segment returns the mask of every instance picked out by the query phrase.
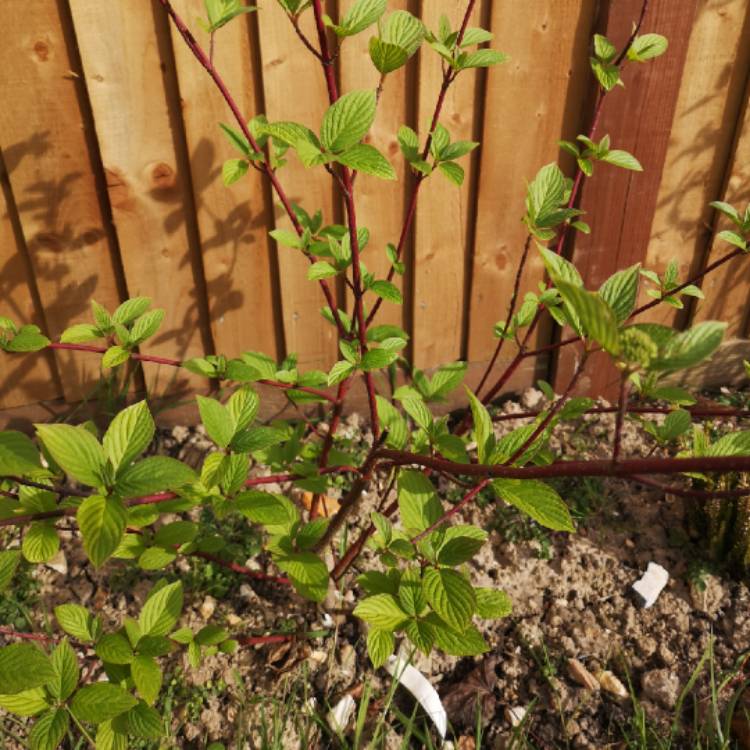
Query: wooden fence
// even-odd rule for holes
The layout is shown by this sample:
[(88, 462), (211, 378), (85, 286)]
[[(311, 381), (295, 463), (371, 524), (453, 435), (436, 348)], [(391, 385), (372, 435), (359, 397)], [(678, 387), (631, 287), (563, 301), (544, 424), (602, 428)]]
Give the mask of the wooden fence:
[[(256, 171), (229, 189), (221, 185), (221, 164), (234, 154), (216, 124), (232, 119), (223, 101), (167, 21), (157, 0), (4, 0), (0, 4), (0, 178), (0, 314), (38, 324), (54, 338), (73, 321), (86, 320), (91, 297), (112, 310), (127, 295), (149, 295), (167, 312), (162, 332), (148, 348), (149, 353), (182, 358), (213, 351), (233, 355), (254, 348), (277, 356), (297, 351), (302, 367), (327, 368), (337, 358), (333, 329), (321, 320), (322, 296), (295, 250), (274, 247), (267, 230), (285, 222)], [(526, 181), (543, 165), (557, 159), (570, 174), (574, 164), (559, 151), (557, 140), (585, 132), (591, 111), (590, 39), (596, 30), (624, 45), (642, 0), (486, 0), (477, 3), (472, 22), (493, 29), (495, 47), (510, 55), (510, 62), (487, 71), (462, 73), (448, 96), (442, 120), (455, 138), (480, 140), (460, 190), (437, 175), (425, 183), (408, 249), (404, 308), (384, 304), (381, 321), (402, 323), (410, 333), (413, 358), (420, 368), (455, 359), (486, 360), (493, 346), (492, 324), (504, 317), (525, 232), (521, 222)], [(711, 239), (719, 223), (708, 202), (718, 198), (744, 205), (750, 200), (750, 117), (747, 110), (750, 61), (750, 0), (652, 0), (644, 28), (669, 37), (669, 53), (650, 64), (626, 66), (625, 87), (611, 94), (598, 132), (638, 156), (646, 171), (633, 173), (602, 165), (584, 187), (580, 206), (591, 216), (592, 234), (578, 236), (570, 250), (589, 284), (596, 285), (617, 268), (639, 261), (658, 270), (676, 258), (683, 278), (728, 249)], [(264, 111), (271, 120), (297, 119), (316, 127), (327, 105), (323, 77), (275, 2), (266, 0), (260, 13), (243, 17), (217, 32), (215, 61), (248, 117)], [(357, 181), (359, 215), (373, 236), (363, 258), (369, 270), (382, 274), (388, 266), (383, 248), (399, 234), (410, 184), (394, 136), (399, 125), (409, 123), (424, 136), (442, 76), (437, 56), (425, 49), (416, 63), (388, 78), (372, 135), (403, 178), (397, 185), (361, 175)], [(97, 356), (57, 352), (30, 356), (0, 356), (0, 408), (81, 400), (100, 374)], [(659, 320), (727, 319), (734, 338), (746, 335), (750, 263), (729, 264), (705, 282), (707, 300), (683, 312), (659, 313)], [(293, 158), (280, 174), (294, 199), (330, 220), (341, 216), (341, 205), (324, 170), (306, 170)], [(345, 40), (341, 53), (343, 90), (374, 87), (378, 80), (367, 58), (368, 33)], [(457, 22), (464, 0), (395, 0), (388, 5), (411, 10), (434, 28), (442, 12)], [(554, 367), (562, 378), (572, 365), (567, 353), (558, 363), (543, 361), (523, 371), (514, 385), (526, 384)], [(202, 0), (173, 0), (201, 43), (208, 41), (195, 19), (202, 14)], [(536, 288), (541, 264), (534, 259), (523, 279), (523, 289)], [(147, 370), (148, 385), (158, 389), (172, 373)], [(607, 369), (594, 367), (593, 386), (604, 389)], [(555, 332), (542, 326), (535, 344), (547, 344)]]

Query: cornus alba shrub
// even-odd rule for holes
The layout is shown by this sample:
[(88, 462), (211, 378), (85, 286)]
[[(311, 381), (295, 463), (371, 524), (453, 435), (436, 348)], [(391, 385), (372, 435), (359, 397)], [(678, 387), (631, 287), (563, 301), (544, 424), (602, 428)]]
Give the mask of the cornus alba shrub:
[[(272, 231), (275, 241), (298, 255), (328, 300), (321, 317), (337, 331), (341, 356), (327, 371), (300, 372), (292, 355), (279, 364), (259, 351), (174, 362), (141, 351), (164, 317), (146, 298), (130, 299), (111, 312), (92, 301), (93, 320), (72, 326), (53, 344), (35, 327), (0, 318), (0, 346), (11, 356), (48, 347), (101, 353), (103, 368), (125, 368), (140, 360), (181, 367), (219, 383), (226, 398), (196, 396), (202, 422), (215, 447), (198, 472), (172, 457), (143, 456), (156, 430), (145, 400), (122, 409), (101, 436), (91, 424), (37, 424), (35, 440), (12, 430), (0, 433), (0, 524), (5, 527), (6, 549), (0, 553), (0, 588), (11, 587), (19, 563), (42, 564), (58, 553), (61, 520), (97, 569), (114, 559), (147, 571), (164, 570), (142, 607), (109, 631), (95, 613), (76, 603), (59, 606), (46, 633), (3, 632), (10, 644), (0, 649), (0, 707), (31, 720), (27, 739), (32, 748), (55, 748), (69, 732), (80, 733), (98, 748), (126, 748), (129, 738), (159, 738), (165, 729), (157, 709), (165, 657), (183, 648), (195, 667), (205, 655), (307, 634), (235, 634), (213, 624), (196, 631), (180, 625), (184, 591), (169, 568), (178, 557), (200, 557), (320, 603), (340, 585), (355, 586), (360, 598), (352, 614), (366, 623), (368, 654), (377, 668), (401, 645), (426, 653), (435, 648), (460, 657), (488, 650), (476, 621), (507, 616), (512, 604), (502, 591), (474, 586), (467, 564), (487, 540), (485, 530), (461, 522), (461, 513), (485, 488), (547, 528), (572, 533), (574, 525), (565, 502), (545, 479), (564, 476), (617, 476), (711, 499), (741, 497), (743, 490), (721, 489), (720, 476), (750, 470), (750, 432), (735, 432), (712, 442), (692, 424), (694, 399), (685, 389), (664, 385), (664, 377), (708, 358), (722, 342), (724, 322), (704, 322), (685, 331), (638, 321), (639, 314), (657, 305), (682, 306), (684, 296), (702, 296), (697, 284), (704, 274), (749, 250), (750, 210), (714, 203), (735, 227), (720, 234), (732, 249), (693, 279), (679, 280), (673, 263), (663, 275), (635, 266), (618, 271), (597, 290), (586, 289), (578, 270), (560, 254), (569, 233), (589, 231), (576, 205), (581, 182), (603, 169), (641, 170), (638, 160), (595, 130), (559, 145), (575, 157), (577, 172), (571, 179), (554, 163), (542, 167), (527, 186), (525, 224), (529, 232), (516, 275), (516, 290), (528, 255), (539, 252), (547, 271), (536, 292), (501, 301), (505, 318), (494, 327), (498, 343), (476, 393), (466, 390), (467, 410), (455, 420), (434, 415), (431, 407), (462, 386), (466, 363), (449, 362), (430, 376), (409, 366), (402, 354), (409, 336), (397, 326), (376, 323), (381, 305), (402, 303), (394, 278), (404, 272), (403, 252), (422, 182), (445, 179), (460, 185), (465, 175), (461, 162), (478, 144), (454, 139), (440, 119), (445, 95), (466, 70), (502, 64), (504, 55), (488, 47), (492, 33), (467, 25), (475, 0), (469, 0), (459, 29), (443, 18), (435, 31), (406, 11), (388, 12), (386, 0), (355, 0), (341, 19), (324, 16), (320, 0), (278, 0), (325, 79), (331, 103), (321, 122), (271, 122), (261, 114), (241, 113), (212, 61), (167, 0), (159, 1), (195, 57), (222, 93), (235, 120), (221, 127), (238, 154), (223, 165), (224, 182), (233, 183), (254, 168), (266, 175), (293, 229)], [(365, 142), (390, 73), (412, 61), (420, 50), (441, 57), (443, 75), (426, 141), (406, 125), (397, 131), (402, 154), (411, 172), (411, 199), (402, 233), (383, 249), (391, 265), (385, 279), (371, 274), (361, 260), (370, 232), (357, 222), (356, 173), (394, 180), (395, 170), (375, 143)], [(519, 428), (497, 440), (487, 406), (524, 358), (539, 354), (528, 346), (533, 331), (547, 314), (564, 330), (555, 348), (576, 347), (581, 355), (567, 389), (557, 398), (547, 384), (548, 405)], [(622, 375), (610, 458), (565, 462), (550, 446), (550, 433), (559, 424), (599, 409), (590, 398), (569, 397), (592, 352), (606, 351)], [(668, 49), (664, 36), (642, 32), (647, 2), (622, 50), (598, 34), (592, 41), (591, 68), (598, 95), (593, 121), (620, 86), (623, 66), (647, 64)], [(329, 172), (343, 199), (345, 224), (331, 224), (315, 206), (292, 204), (284, 184), (284, 165), (291, 159)], [(274, 571), (264, 575), (235, 563), (224, 539), (202, 522), (207, 510), (217, 519), (238, 516), (263, 532), (263, 551)], [(347, 394), (355, 378), (366, 382), (373, 443), (363, 461), (347, 453), (338, 429)], [(339, 46), (360, 33), (369, 33), (370, 60), (380, 74), (378, 90), (338, 91)], [(294, 405), (323, 404), (328, 431), (294, 418), (259, 425), (257, 383), (282, 389)], [(639, 419), (659, 444), (680, 450), (674, 458), (623, 456), (622, 429), (626, 419)], [(206, 0), (205, 30), (212, 36), (238, 15), (255, 10), (235, 0)], [(388, 487), (363, 525), (351, 524), (366, 488)], [(462, 501), (449, 506), (435, 490), (438, 474), (466, 489)], [(374, 373), (405, 371), (407, 384), (379, 393)], [(334, 482), (345, 488), (339, 511), (323, 518), (323, 498)], [(648, 479), (654, 474), (698, 477), (703, 490)], [(288, 495), (293, 486), (315, 493), (311, 511), (301, 509)], [(341, 278), (351, 290), (351, 308), (338, 305), (332, 284)], [(501, 374), (494, 367), (504, 345), (518, 350)], [(307, 39), (298, 23), (303, 13), (314, 16), (316, 37)], [(270, 477), (249, 476), (255, 464), (271, 468)], [(270, 481), (286, 489), (280, 494), (263, 491)], [(366, 544), (372, 551), (366, 569), (360, 555)], [(652, 299), (638, 308), (640, 286)]]

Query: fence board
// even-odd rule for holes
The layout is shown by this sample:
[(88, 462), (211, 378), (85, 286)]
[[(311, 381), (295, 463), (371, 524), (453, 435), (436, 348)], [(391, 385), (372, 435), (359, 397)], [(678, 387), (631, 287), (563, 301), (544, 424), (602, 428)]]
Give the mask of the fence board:
[[(710, 235), (710, 222), (714, 211), (708, 204), (719, 196), (734, 137), (734, 130), (743, 97), (745, 80), (750, 62), (750, 27), (747, 0), (702, 0), (698, 7), (692, 31), (661, 182), (651, 229), (651, 236), (644, 265), (661, 273), (672, 259), (678, 260), (680, 279), (685, 279), (699, 270)], [(662, 305), (646, 313), (641, 320), (673, 325), (686, 317), (672, 308)]]
[[(393, 183), (363, 174), (357, 175), (356, 186), (357, 213), (359, 225), (370, 229), (370, 242), (361, 257), (367, 268), (379, 278), (384, 278), (391, 266), (384, 251), (388, 242), (397, 245), (404, 217), (405, 162), (400, 152), (396, 134), (400, 126), (410, 122), (409, 106), (415, 95), (415, 89), (405, 66), (387, 76), (379, 103), (376, 119), (368, 139), (385, 154), (395, 169), (398, 182)], [(341, 72), (342, 90), (347, 91), (378, 87), (380, 75), (370, 61), (368, 47), (370, 34), (366, 32), (346, 40), (342, 47), (341, 55), (342, 65)], [(405, 307), (384, 302), (378, 311), (377, 323), (405, 324)], [(389, 3), (389, 11), (409, 9), (407, 0)], [(376, 299), (368, 293), (365, 298), (365, 305), (371, 309)], [(403, 291), (403, 277), (396, 275), (393, 282)], [(341, 16), (354, 2), (350, 0), (341, 4)], [(350, 309), (352, 305), (350, 292), (348, 296)]]
[[(541, 166), (558, 159), (560, 153), (566, 173), (572, 174), (572, 163), (558, 147), (558, 139), (573, 139), (581, 127), (585, 84), (588, 80), (588, 52), (595, 5), (594, 0), (545, 0), (528, 6), (517, 4), (495, 4), (492, 15), (493, 46), (509, 55), (508, 62), (489, 71), (485, 103), (484, 130), (481, 139), (481, 162), (470, 308), (468, 355), (470, 361), (486, 360), (496, 344), (492, 334), (494, 323), (505, 318), (527, 232), (521, 221), (525, 208), (526, 183)], [(520, 289), (520, 300), (527, 291), (536, 291), (544, 270), (539, 255), (532, 245)], [(532, 345), (544, 340), (549, 334), (549, 328), (540, 330)]]
[[(576, 234), (573, 258), (588, 288), (596, 288), (615, 271), (643, 261), (647, 251), (650, 229), (650, 218), (654, 213), (697, 0), (686, 0), (678, 5), (668, 0), (658, 0), (650, 5), (641, 33), (657, 30), (669, 39), (669, 50), (665, 55), (647, 64), (630, 63), (625, 65), (623, 73), (624, 89), (617, 88), (608, 95), (597, 136), (610, 135), (612, 148), (625, 150), (635, 155), (643, 166), (644, 172), (632, 172), (600, 163), (595, 165), (594, 176), (585, 182), (582, 191), (581, 207), (590, 219), (592, 234)], [(625, 0), (611, 3), (603, 32), (620, 50), (626, 43), (632, 23), (639, 17), (642, 0)], [(613, 397), (620, 374), (605, 357), (595, 355), (578, 389)], [(557, 365), (556, 386), (560, 391), (567, 387), (575, 367), (577, 353), (574, 346), (561, 350)]]
[[(268, 3), (258, 17), (266, 112), (270, 121), (297, 121), (318, 132), (328, 101), (323, 75), (317, 62), (302, 45), (280, 6)], [(318, 284), (307, 280), (307, 266), (297, 250), (283, 247), (279, 249), (280, 292), (287, 352), (297, 352), (300, 365), (307, 367), (327, 368), (336, 360), (337, 345), (334, 327), (322, 322), (319, 310), (327, 304)], [(322, 169), (308, 170), (290, 153), (287, 165), (280, 172), (280, 178), (291, 199), (302, 206), (312, 215), (320, 208), (326, 224), (335, 221), (332, 184), (329, 177)], [(315, 39), (312, 16), (308, 11), (302, 19), (302, 28), (310, 39)], [(276, 225), (288, 229), (292, 227), (275, 200)]]
[[(750, 288), (750, 268), (744, 255), (724, 265), (705, 278), (702, 287), (707, 298), (697, 306), (694, 322), (706, 320), (723, 320), (729, 322), (726, 337), (747, 335), (748, 292)], [(750, 78), (745, 95), (744, 111), (740, 118), (735, 147), (727, 176), (725, 189), (721, 199), (744, 211), (750, 200), (750, 104)], [(729, 252), (734, 248), (721, 240), (715, 240), (706, 259), (707, 265)], [(722, 216), (715, 219), (718, 230), (734, 228), (730, 221)]]
[[(25, 3), (0, 3), (0, 28), (10, 30), (0, 47), (0, 102), (0, 141), (24, 237), (44, 309), (48, 335), (55, 338), (72, 322), (88, 316), (90, 298), (112, 307), (120, 302), (112, 256), (83, 125), (84, 115), (77, 90), (82, 85), (77, 79), (57, 4), (44, 0), (31, 0)], [(59, 370), (64, 373), (64, 394), (71, 402), (81, 399), (100, 376), (97, 359), (58, 351), (55, 356)]]
[[(221, 168), (224, 161), (240, 155), (220, 133), (218, 122), (226, 122), (237, 129), (228, 106), (208, 75), (200, 68), (176, 29), (171, 28), (190, 162), (192, 185), (200, 236), (203, 265), (206, 280), (211, 329), (217, 352), (233, 355), (252, 348), (278, 357), (274, 316), (273, 284), (271, 264), (272, 250), (267, 230), (271, 217), (262, 176), (252, 168), (244, 179), (228, 188), (223, 185)], [(248, 64), (251, 54), (248, 24), (241, 18), (221, 29), (215, 36), (214, 61), (222, 77), (248, 119), (260, 111), (253, 70)], [(190, 26), (192, 32), (204, 49), (209, 49), (209, 35), (194, 20), (206, 15), (203, 0), (175, 0), (174, 7)]]
[[(92, 3), (87, 0), (72, 0), (70, 4), (87, 82), (129, 294), (153, 297), (155, 305), (167, 310), (161, 330), (148, 344), (149, 352), (167, 357), (186, 358), (206, 353), (206, 321), (200, 318), (202, 278), (188, 223), (193, 221), (184, 170), (179, 163), (174, 125), (171, 119), (168, 83), (172, 61), (164, 58), (158, 35), (167, 31), (154, 17), (155, 6), (148, 0), (138, 0), (127, 5)], [(155, 392), (190, 384), (200, 386), (206, 381), (166, 367), (148, 364), (144, 368), (148, 390)]]
[[(467, 236), (474, 214), (470, 193), (477, 156), (475, 152), (460, 162), (467, 172), (464, 182), (460, 189), (437, 171), (426, 180), (421, 189), (415, 224), (414, 278), (412, 307), (413, 313), (413, 363), (422, 369), (460, 358), (462, 343)], [(460, 73), (447, 94), (439, 122), (449, 130), (452, 140), (474, 140), (476, 83), (477, 72), (470, 70)], [(428, 132), (442, 80), (441, 58), (425, 45), (421, 56), (419, 73), (418, 132), (422, 144)], [(464, 3), (439, 4), (423, 0), (421, 18), (429, 29), (437, 30), (441, 13), (449, 16), (453, 29), (459, 28), (465, 7)], [(481, 3), (477, 3), (470, 19), (470, 26), (481, 26)]]
[[(11, 318), (17, 325), (34, 323), (45, 331), (46, 327), (34, 287), (34, 278), (15, 211), (4, 161), (0, 153), (0, 315)], [(51, 352), (40, 352), (32, 355), (21, 354), (13, 355), (0, 354), (0, 408), (5, 409), (44, 400), (59, 398), (62, 394), (54, 367)]]

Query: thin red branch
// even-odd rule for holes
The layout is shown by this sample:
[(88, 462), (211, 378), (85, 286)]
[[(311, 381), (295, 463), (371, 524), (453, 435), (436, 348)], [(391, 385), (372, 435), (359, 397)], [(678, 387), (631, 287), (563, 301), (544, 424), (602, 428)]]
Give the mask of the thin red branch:
[(58, 639), (52, 636), (40, 634), (17, 631), (12, 628), (4, 626), (0, 626), (0, 635), (8, 637), (47, 643), (55, 643)]
[(613, 444), (613, 449), (612, 460), (615, 464), (619, 460), (621, 447), (623, 426), (628, 404), (629, 382), (627, 373), (623, 371), (621, 378), (616, 416), (615, 429)]
[(287, 584), (291, 583), (287, 577), (271, 575), (263, 573), (233, 562), (224, 560), (217, 556), (209, 553), (197, 551), (190, 553), (190, 556), (197, 557), (216, 564), (224, 568), (241, 575), (252, 578), (276, 583)]
[(485, 479), (474, 487), (452, 508), (426, 529), (411, 540), (413, 543), (417, 543), (445, 523), (453, 516), (462, 511), (469, 503), (473, 502), (482, 490), (490, 484), (491, 479)]
[(750, 488), (743, 488), (728, 490), (703, 490), (695, 489), (674, 485), (666, 485), (646, 477), (637, 475), (628, 478), (628, 479), (658, 490), (666, 494), (671, 494), (676, 496), (702, 499), (725, 498), (736, 498), (750, 495)]

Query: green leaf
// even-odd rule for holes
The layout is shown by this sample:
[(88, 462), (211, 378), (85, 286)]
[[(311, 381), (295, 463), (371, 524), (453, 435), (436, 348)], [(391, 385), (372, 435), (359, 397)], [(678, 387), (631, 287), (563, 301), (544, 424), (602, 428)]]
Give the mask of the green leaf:
[(491, 418), (486, 408), (476, 396), (466, 387), (466, 392), (469, 399), (474, 426), (474, 430), (475, 440), (477, 444), (477, 454), (480, 462), (485, 463), (491, 453), (494, 446), (494, 435)]
[(409, 618), (393, 596), (389, 594), (377, 594), (365, 598), (357, 605), (353, 612), (355, 616), (371, 624), (376, 628), (392, 631), (397, 629)]
[(129, 733), (137, 737), (145, 739), (158, 739), (166, 734), (164, 722), (160, 714), (153, 708), (142, 702), (140, 702), (124, 715), (127, 722)]
[(367, 638), (367, 650), (371, 661), (376, 669), (382, 666), (393, 653), (395, 646), (393, 634), (388, 630), (380, 628), (371, 628), (368, 633)]
[(23, 325), (10, 342), (6, 344), (4, 348), (10, 352), (29, 352), (38, 351), (46, 347), (50, 344), (50, 340), (41, 334), (39, 328), (35, 325)]
[(190, 467), (176, 459), (165, 456), (150, 456), (130, 466), (122, 472), (115, 486), (115, 492), (122, 498), (132, 498), (169, 490), (175, 490), (194, 481), (196, 477), (194, 472)]
[(139, 616), (138, 623), (143, 635), (160, 636), (167, 635), (177, 621), (181, 613), (183, 601), (182, 582), (178, 581), (171, 584), (166, 585), (151, 594), (144, 605)]
[(403, 66), (407, 61), (409, 56), (406, 49), (398, 45), (389, 43), (377, 37), (371, 37), (369, 44), (369, 49), (370, 57), (375, 67), (380, 73), (384, 75), (394, 71)]
[(470, 27), (465, 30), (461, 43), (461, 48), (480, 44), (491, 41), (495, 36), (489, 31), (482, 28), (474, 27)]
[(663, 424), (658, 431), (659, 438), (663, 441), (667, 442), (675, 439), (689, 430), (691, 426), (692, 422), (690, 413), (684, 410), (678, 409), (668, 414)]
[(542, 246), (537, 243), (537, 247), (541, 255), (547, 271), (552, 278), (561, 280), (579, 287), (583, 287), (583, 282), (581, 277), (575, 266), (561, 256)]
[(662, 35), (654, 33), (649, 33), (635, 38), (628, 50), (627, 56), (630, 61), (643, 62), (661, 55), (665, 53), (668, 47), (668, 39)]
[(376, 99), (375, 92), (370, 90), (352, 92), (341, 96), (327, 111), (324, 116), (321, 131), (321, 140), (326, 149), (336, 153), (344, 150), (358, 143), (368, 132), (375, 118), (376, 106)]
[(747, 250), (747, 242), (737, 233), (729, 230), (725, 230), (720, 232), (716, 235), (717, 239), (721, 240), (730, 244), (743, 250)]
[(401, 292), (393, 283), (386, 280), (377, 280), (370, 287), (370, 291), (387, 301), (397, 304), (403, 304), (403, 298)]
[(256, 391), (251, 386), (243, 386), (235, 391), (228, 400), (226, 406), (232, 419), (238, 430), (246, 428), (256, 418), (260, 404), (260, 400)]
[(48, 688), (53, 697), (64, 701), (71, 695), (77, 686), (80, 676), (80, 671), (76, 654), (66, 638), (55, 647), (51, 657), (51, 661), (55, 674), (55, 679), (48, 684)]
[(24, 690), (14, 694), (0, 694), (0, 707), (20, 716), (33, 716), (43, 711), (49, 707), (49, 703), (44, 689), (40, 687), (28, 690)]
[(335, 363), (327, 377), (327, 383), (329, 386), (336, 385), (350, 376), (354, 371), (354, 365), (344, 360)]
[(247, 160), (239, 158), (235, 158), (224, 161), (222, 168), (222, 180), (224, 185), (228, 187), (241, 179), (248, 172), (249, 164)]
[(148, 310), (152, 302), (151, 298), (142, 296), (132, 298), (122, 303), (115, 311), (112, 316), (112, 321), (124, 325), (129, 325)]
[(606, 350), (612, 354), (619, 354), (619, 336), (617, 319), (613, 310), (600, 296), (558, 279), (552, 279), (565, 301), (575, 313), (587, 337), (597, 342)]
[(18, 549), (0, 551), (0, 593), (6, 590), (10, 584), (20, 561), (21, 554)]
[(280, 229), (270, 230), (269, 235), (280, 245), (290, 247), (295, 249), (299, 249), (303, 247), (301, 239), (295, 232)]
[(98, 724), (95, 740), (97, 750), (127, 750), (128, 746), (128, 739), (127, 735), (114, 730), (111, 721), (106, 721)]
[(398, 479), (398, 502), (401, 521), (405, 528), (418, 532), (424, 531), (441, 518), (443, 514), (442, 505), (430, 480), (419, 471), (411, 470), (401, 470)]
[(118, 547), (123, 537), (127, 521), (127, 514), (121, 500), (116, 498), (94, 495), (85, 499), (79, 508), (76, 515), (78, 524), (83, 538), (84, 548), (95, 567), (100, 567)]
[(672, 336), (663, 347), (657, 360), (652, 362), (649, 369), (663, 371), (672, 371), (692, 367), (712, 355), (721, 343), (727, 324), (722, 322), (712, 321), (705, 321), (687, 330)]
[(199, 395), (196, 397), (202, 422), (208, 435), (219, 447), (226, 448), (229, 444), (236, 431), (237, 427), (228, 409), (217, 400)]
[(411, 619), (407, 623), (404, 629), (408, 638), (417, 649), (426, 655), (428, 655), (432, 649), (435, 641), (435, 631), (431, 624), (423, 620)]
[(38, 472), (41, 467), (38, 449), (26, 435), (16, 431), (0, 431), (0, 475), (19, 475), (24, 476)]
[(640, 163), (632, 154), (622, 150), (612, 150), (600, 158), (600, 160), (618, 167), (634, 171), (643, 171), (642, 165)]
[(121, 665), (129, 664), (132, 660), (134, 655), (129, 641), (125, 635), (121, 633), (109, 633), (102, 636), (96, 644), (95, 651), (99, 658), (104, 662)]
[(60, 337), (60, 341), (64, 343), (86, 343), (98, 339), (103, 335), (97, 326), (90, 324), (76, 324), (65, 330)]
[(600, 296), (612, 309), (618, 322), (622, 323), (630, 316), (636, 304), (640, 274), (640, 264), (636, 264), (628, 268), (617, 272), (608, 278), (601, 286), (598, 292)]
[(36, 424), (37, 434), (55, 461), (68, 475), (82, 483), (94, 487), (102, 486), (106, 458), (102, 447), (94, 436), (83, 427), (75, 427), (65, 424)]
[(154, 659), (148, 656), (138, 655), (133, 660), (130, 667), (132, 676), (136, 689), (143, 700), (150, 705), (153, 705), (157, 698), (161, 689), (162, 681), (162, 671)]
[(251, 521), (267, 527), (274, 527), (291, 528), (299, 519), (299, 512), (296, 506), (286, 497), (256, 490), (250, 490), (239, 494), (235, 500), (235, 506), (240, 513)]
[(573, 532), (575, 530), (567, 507), (555, 490), (549, 485), (537, 480), (530, 480), (508, 479), (503, 478), (494, 480), (491, 485), (500, 498), (529, 516), (543, 526), (553, 530)]
[(344, 17), (340, 26), (334, 26), (337, 35), (343, 37), (357, 34), (364, 30), (373, 24), (386, 12), (387, 0), (356, 0)]
[(707, 448), (706, 455), (711, 456), (740, 456), (750, 455), (750, 431), (739, 431), (726, 434)]
[(441, 151), (440, 158), (443, 160), (453, 160), (461, 157), (469, 153), (479, 146), (479, 142), (467, 141), (457, 141), (448, 145)]
[(439, 564), (454, 567), (470, 560), (479, 551), (486, 541), (486, 532), (481, 532), (481, 535), (458, 535), (447, 538), (439, 548), (437, 560)]
[(594, 58), (590, 58), (591, 68), (600, 84), (606, 91), (610, 91), (617, 85), (621, 83), (619, 68), (612, 64), (602, 62)]
[(54, 556), (59, 551), (60, 541), (53, 522), (45, 521), (31, 523), (23, 536), (22, 549), (25, 559), (32, 563), (40, 563), (45, 562)]
[(414, 55), (421, 45), (425, 35), (425, 28), (421, 21), (409, 12), (401, 10), (396, 10), (387, 17), (382, 27), (382, 38), (384, 42), (397, 46), (405, 50), (408, 57)]
[(28, 737), (30, 750), (56, 750), (68, 731), (69, 723), (69, 714), (64, 708), (54, 708), (40, 716), (36, 721), (30, 731)]
[(395, 171), (384, 155), (373, 146), (368, 144), (355, 144), (336, 156), (337, 161), (354, 170), (386, 180), (395, 180), (397, 176)]
[(0, 649), (0, 686), (4, 694), (16, 694), (24, 691), (43, 686), (55, 678), (55, 671), (49, 659), (40, 648), (29, 643), (15, 643)]
[(488, 588), (475, 588), (476, 600), (476, 612), (478, 616), (487, 619), (494, 619), (507, 617), (512, 613), (512, 603), (510, 597), (504, 592), (499, 590)]
[(456, 656), (474, 656), (487, 652), (490, 648), (479, 632), (472, 624), (460, 632), (451, 628), (436, 615), (430, 614), (426, 619), (434, 629), (437, 646), (446, 653)]
[(329, 579), (328, 571), (325, 563), (313, 553), (303, 551), (276, 558), (275, 561), (279, 568), (286, 572), (295, 588), (302, 596), (317, 602), (323, 601), (328, 593)]
[(338, 271), (330, 263), (323, 261), (319, 261), (312, 264), (308, 269), (307, 278), (314, 281), (330, 277), (337, 275)]
[(130, 355), (130, 351), (123, 346), (117, 345), (113, 345), (107, 349), (102, 358), (102, 366), (105, 368), (114, 368), (127, 361)]
[(467, 55), (460, 63), (460, 69), (477, 68), (486, 68), (506, 62), (508, 58), (506, 55), (496, 50), (488, 49), (481, 49)]
[(617, 49), (606, 37), (600, 34), (594, 34), (594, 53), (599, 59), (605, 62), (610, 62), (617, 56)]
[(233, 146), (246, 156), (250, 156), (254, 153), (244, 135), (230, 126), (223, 123), (219, 123), (219, 126)]
[(428, 568), (423, 575), (423, 587), (426, 598), (432, 608), (449, 626), (461, 631), (469, 625), (476, 606), (476, 598), (473, 589), (465, 576), (457, 571), (444, 568), (440, 569)]
[(153, 438), (155, 431), (155, 425), (146, 401), (141, 401), (119, 412), (112, 421), (104, 436), (103, 443), (104, 451), (115, 469), (126, 466), (146, 449)]
[(142, 343), (157, 332), (165, 316), (165, 310), (161, 309), (154, 309), (144, 314), (135, 321), (130, 333), (130, 345), (137, 345)]
[(565, 183), (564, 175), (556, 163), (551, 163), (541, 168), (533, 181), (529, 184), (527, 192), (526, 205), (529, 216), (534, 224), (539, 224), (543, 222), (551, 215), (559, 209), (564, 197)]
[(381, 369), (387, 367), (398, 358), (398, 353), (382, 348), (369, 350), (364, 356), (362, 360), (361, 366), (364, 371), (368, 372)]
[(137, 699), (117, 685), (106, 682), (100, 682), (85, 686), (76, 692), (71, 701), (70, 708), (74, 715), (81, 721), (96, 724), (112, 719), (130, 709), (137, 704)]
[(54, 612), (60, 626), (65, 632), (84, 643), (88, 643), (94, 640), (94, 636), (93, 617), (83, 606), (75, 604), (64, 604), (55, 607)]
[(709, 205), (725, 215), (738, 225), (742, 223), (742, 220), (738, 211), (732, 205), (722, 201), (713, 201)]
[(438, 168), (441, 173), (452, 182), (458, 186), (463, 184), (465, 173), (463, 167), (460, 165), (450, 161), (446, 161), (438, 163)]

